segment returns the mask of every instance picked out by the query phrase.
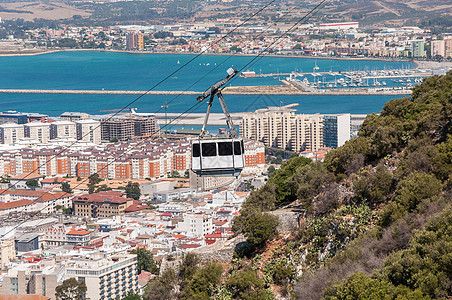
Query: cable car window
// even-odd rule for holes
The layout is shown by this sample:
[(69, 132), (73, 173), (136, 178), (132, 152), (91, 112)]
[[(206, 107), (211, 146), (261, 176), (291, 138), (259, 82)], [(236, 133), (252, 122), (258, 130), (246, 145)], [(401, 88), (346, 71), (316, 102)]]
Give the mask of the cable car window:
[(232, 147), (232, 142), (219, 142), (218, 145), (218, 151), (220, 156), (229, 156), (233, 154)]
[(200, 157), (200, 145), (198, 144), (193, 144), (193, 150), (192, 148), (193, 153), (193, 157)]
[(243, 140), (239, 143), (241, 143), (241, 148), (243, 154), (245, 152), (244, 148), (244, 144)]
[(241, 155), (242, 153), (241, 149), (241, 145), (240, 142), (236, 141), (238, 142), (234, 142), (234, 155)]
[(202, 155), (203, 157), (207, 157), (216, 156), (217, 154), (216, 147), (216, 143), (202, 143)]

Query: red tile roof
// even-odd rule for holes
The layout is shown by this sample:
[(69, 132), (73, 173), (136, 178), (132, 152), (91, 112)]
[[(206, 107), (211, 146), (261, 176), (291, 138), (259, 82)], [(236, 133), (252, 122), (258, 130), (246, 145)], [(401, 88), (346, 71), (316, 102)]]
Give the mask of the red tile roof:
[(186, 238), (186, 236), (181, 234), (176, 234), (178, 235), (174, 235), (173, 238), (179, 239)]
[(34, 203), (35, 203), (34, 201), (26, 199), (21, 200), (15, 201), (4, 203), (5, 202), (0, 202), (0, 210), (5, 210), (13, 208), (20, 207), (33, 204)]
[(89, 234), (89, 232), (85, 230), (81, 229), (77, 229), (73, 228), (68, 232), (67, 231), (67, 235), (85, 235)]
[(201, 245), (195, 244), (182, 244), (184, 245), (179, 245), (180, 248), (185, 249), (189, 249), (201, 247)]

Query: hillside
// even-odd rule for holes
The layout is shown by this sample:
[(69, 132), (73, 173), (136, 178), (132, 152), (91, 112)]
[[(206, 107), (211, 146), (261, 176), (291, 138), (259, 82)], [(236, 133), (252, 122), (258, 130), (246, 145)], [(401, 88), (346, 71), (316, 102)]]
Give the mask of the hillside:
[(237, 244), (231, 262), (218, 261), (214, 252), (202, 261), (194, 254), (185, 255), (181, 262), (165, 268), (158, 277), (149, 282), (144, 299), (449, 299), (452, 295), (452, 83), (452, 71), (445, 75), (428, 78), (421, 85), (414, 88), (412, 97), (393, 100), (386, 103), (381, 113), (369, 115), (359, 131), (359, 137), (349, 141), (343, 146), (328, 153), (325, 162), (316, 162), (300, 157), (292, 158), (275, 171), (265, 185), (251, 194), (242, 207), (241, 214), (234, 220), (233, 229), (237, 235), (243, 235), (247, 241)]
[[(263, 2), (246, 0), (228, 1), (212, 1), (206, 2), (197, 0), (151, 1), (87, 1), (57, 0), (40, 1), (30, 0), (5, 0), (0, 3), (0, 15), (5, 20), (19, 18), (29, 21), (36, 19), (58, 20), (62, 19), (68, 24), (77, 24), (81, 25), (94, 24), (113, 24), (128, 23), (152, 24), (182, 22), (193, 22), (212, 21), (220, 19), (247, 19), (251, 11), (255, 11), (262, 6)], [(308, 22), (359, 21), (363, 27), (400, 26), (420, 26), (432, 29), (435, 32), (450, 32), (452, 25), (452, 3), (447, 0), (434, 0), (430, 1), (422, 0), (352, 0), (338, 1), (332, 0), (327, 3), (320, 13), (312, 16)], [(256, 17), (251, 20), (250, 24), (267, 24), (269, 20), (275, 20), (287, 12), (291, 11), (280, 26), (284, 26), (300, 19), (318, 1), (308, 1), (300, 6), (300, 2), (292, 0), (284, 1), (278, 0), (273, 9), (263, 11)]]
[(394, 0), (377, 1), (363, 0), (347, 0), (349, 1), (334, 2), (326, 9), (327, 13), (337, 17), (341, 16), (345, 19), (357, 21), (361, 22), (364, 26), (372, 25), (401, 26), (418, 25), (430, 27), (442, 26), (451, 28), (452, 24), (452, 5), (451, 1), (441, 0), (426, 1), (422, 0), (406, 0), (402, 1)]

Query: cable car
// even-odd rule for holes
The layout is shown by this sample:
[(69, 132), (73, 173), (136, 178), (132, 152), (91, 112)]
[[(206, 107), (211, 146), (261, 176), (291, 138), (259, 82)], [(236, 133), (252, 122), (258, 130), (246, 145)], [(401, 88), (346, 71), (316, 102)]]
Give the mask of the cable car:
[[(221, 88), (239, 72), (231, 68), (227, 71), (228, 76), (205, 91), (203, 95), (197, 98), (198, 102), (202, 102), (206, 98), (210, 97), (206, 114), (201, 132), (198, 138), (192, 141), (192, 171), (200, 176), (233, 176), (238, 177), (245, 165), (243, 140), (239, 138), (235, 128), (223, 97), (221, 93)], [(230, 131), (226, 134), (224, 133), (217, 135), (206, 135), (206, 128), (214, 97), (217, 96), (226, 117), (226, 122)]]

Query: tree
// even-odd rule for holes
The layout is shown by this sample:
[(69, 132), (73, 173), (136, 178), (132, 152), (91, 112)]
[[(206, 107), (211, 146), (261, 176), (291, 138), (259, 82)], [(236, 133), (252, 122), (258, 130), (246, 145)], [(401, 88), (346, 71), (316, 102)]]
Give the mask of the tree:
[(35, 179), (31, 179), (26, 181), (26, 185), (29, 187), (37, 187), (39, 186), (39, 182)]
[(110, 138), (110, 142), (114, 143), (119, 141), (118, 138), (114, 137), (112, 138)]
[(267, 213), (262, 213), (260, 212), (251, 214), (245, 221), (242, 228), (242, 232), (247, 238), (247, 242), (251, 244), (254, 248), (262, 246), (268, 240), (274, 237), (279, 222), (277, 217)]
[(99, 174), (95, 173), (93, 174), (88, 177), (89, 179), (89, 184), (91, 185), (95, 185), (102, 181), (102, 180), (99, 176)]
[(73, 192), (71, 188), (70, 189), (70, 184), (66, 182), (64, 182), (61, 184), (61, 188), (63, 192), (67, 193), (71, 193)]
[(128, 198), (132, 198), (138, 201), (141, 195), (141, 191), (138, 183), (136, 182), (128, 182), (127, 186), (125, 188), (126, 194)]
[(176, 272), (171, 268), (166, 268), (161, 275), (150, 280), (146, 286), (145, 299), (150, 300), (165, 300), (176, 299), (176, 291), (175, 293), (177, 281)]
[(132, 293), (133, 292), (129, 292), (124, 299), (123, 297), (122, 300), (142, 300), (142, 297), (140, 295)]
[(154, 261), (153, 256), (153, 254), (149, 251), (143, 248), (139, 248), (137, 249), (132, 251), (131, 253), (133, 254), (137, 254), (137, 259), (138, 271), (140, 272), (144, 270), (145, 271), (150, 272), (157, 275), (159, 274), (159, 268), (158, 264)]
[(79, 282), (74, 278), (69, 278), (71, 279), (64, 280), (62, 284), (56, 287), (55, 291), (55, 295), (57, 300), (84, 300), (85, 298), (86, 293), (87, 289), (86, 285), (84, 281)]
[(208, 263), (207, 265), (198, 269), (193, 276), (186, 289), (188, 290), (187, 296), (186, 294), (187, 299), (204, 299), (209, 300), (213, 293), (213, 287), (218, 284), (222, 274), (223, 270), (222, 266), (217, 263)]
[(70, 207), (66, 207), (68, 208), (63, 208), (62, 212), (64, 215), (68, 215), (72, 214), (72, 208)]
[(265, 300), (266, 299), (272, 299), (271, 293), (265, 288), (265, 284), (264, 280), (260, 278), (254, 270), (248, 269), (243, 269), (243, 270), (236, 272), (231, 275), (227, 281), (227, 285), (230, 291), (231, 290), (233, 294), (236, 299), (250, 300), (259, 299)]
[(271, 165), (267, 170), (269, 178), (271, 175), (272, 175), (275, 170), (276, 170), (274, 166)]

